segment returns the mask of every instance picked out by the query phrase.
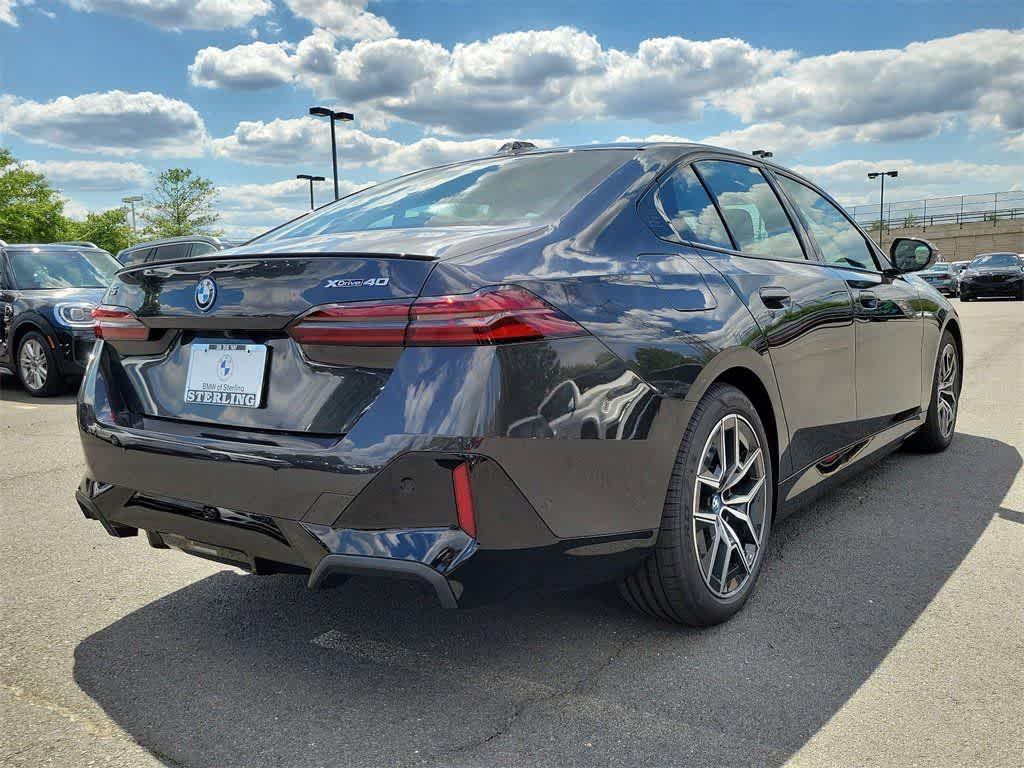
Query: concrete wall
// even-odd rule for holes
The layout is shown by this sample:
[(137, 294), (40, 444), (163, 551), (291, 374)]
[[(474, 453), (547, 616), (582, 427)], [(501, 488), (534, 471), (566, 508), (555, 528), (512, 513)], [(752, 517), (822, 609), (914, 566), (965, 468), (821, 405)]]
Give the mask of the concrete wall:
[(976, 254), (997, 251), (1009, 251), (1017, 253), (1024, 253), (1024, 217), (983, 222), (970, 222), (962, 224), (945, 224), (920, 227), (894, 228), (885, 232), (882, 241), (883, 247), (886, 251), (892, 239), (903, 236), (924, 238), (935, 244), (945, 261), (958, 261), (972, 259)]

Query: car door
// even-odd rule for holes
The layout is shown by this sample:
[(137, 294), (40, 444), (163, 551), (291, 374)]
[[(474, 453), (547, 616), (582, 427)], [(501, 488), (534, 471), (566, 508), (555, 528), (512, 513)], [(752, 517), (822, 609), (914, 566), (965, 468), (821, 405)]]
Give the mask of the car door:
[(742, 298), (765, 334), (789, 429), (792, 468), (795, 472), (851, 444), (856, 421), (854, 308), (844, 275), (815, 258), (768, 178), (758, 164), (712, 156), (695, 162), (692, 166), (714, 201), (714, 208), (700, 213), (700, 218), (723, 220), (729, 247), (699, 247), (700, 254), (724, 275)]
[(922, 387), (922, 319), (918, 310), (919, 290), (906, 276), (889, 276), (882, 271), (889, 264), (871, 241), (832, 200), (803, 181), (777, 172), (776, 177), (783, 192), (787, 195), (825, 263), (842, 276), (854, 296), (855, 313), (857, 415), (862, 436), (870, 435), (920, 408)]

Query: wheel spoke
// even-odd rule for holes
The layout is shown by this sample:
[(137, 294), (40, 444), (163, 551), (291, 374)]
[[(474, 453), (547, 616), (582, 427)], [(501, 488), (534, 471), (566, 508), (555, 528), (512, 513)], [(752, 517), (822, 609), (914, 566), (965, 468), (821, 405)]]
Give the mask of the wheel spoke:
[(753, 522), (747, 513), (735, 507), (727, 506), (722, 511), (741, 521), (746, 526), (750, 533), (752, 540), (756, 543), (759, 539), (759, 535), (754, 526)]
[(731, 556), (733, 548), (730, 542), (726, 541), (726, 546), (725, 555), (721, 572), (719, 579), (720, 587), (721, 592), (726, 593), (728, 573), (731, 562)]
[(749, 505), (764, 486), (765, 478), (763, 474), (760, 477), (756, 478), (752, 486), (744, 494), (730, 496), (727, 503), (731, 506), (740, 505)]
[(748, 455), (742, 464), (737, 467), (728, 481), (723, 485), (722, 490), (727, 491), (746, 478), (750, 471), (761, 455), (761, 448), (754, 448)]
[(730, 550), (730, 555), (733, 550), (738, 552), (740, 561), (745, 571), (748, 573), (750, 572), (750, 567), (747, 562), (742, 542), (737, 534), (729, 524), (723, 520), (723, 527)]

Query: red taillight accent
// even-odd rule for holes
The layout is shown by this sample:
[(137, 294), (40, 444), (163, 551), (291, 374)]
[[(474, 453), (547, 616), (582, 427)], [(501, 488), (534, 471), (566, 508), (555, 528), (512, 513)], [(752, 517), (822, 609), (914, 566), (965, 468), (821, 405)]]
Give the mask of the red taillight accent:
[(102, 305), (93, 309), (91, 314), (95, 322), (94, 329), (96, 337), (108, 340), (148, 340), (149, 330), (130, 310), (120, 307)]
[(469, 464), (461, 463), (453, 471), (453, 482), (458, 522), (460, 528), (473, 538), (477, 536), (476, 522), (471, 490)]
[(292, 337), (304, 344), (323, 344), (377, 346), (445, 346), (485, 345), (585, 335), (585, 330), (558, 310), (530, 292), (514, 285), (483, 289), (471, 294), (420, 298), (416, 300), (365, 302), (318, 307), (301, 317), (291, 329)]
[(510, 286), (494, 289), (485, 289), (472, 294), (418, 299), (412, 306), (411, 320), (406, 339), (407, 346), (462, 345), (481, 345), (581, 335), (585, 333), (581, 327), (562, 313), (533, 294), (521, 288)]
[(412, 300), (362, 302), (344, 305), (336, 305), (317, 308), (300, 318), (299, 322), (290, 329), (292, 337), (301, 344), (380, 346), (401, 346), (404, 342)]

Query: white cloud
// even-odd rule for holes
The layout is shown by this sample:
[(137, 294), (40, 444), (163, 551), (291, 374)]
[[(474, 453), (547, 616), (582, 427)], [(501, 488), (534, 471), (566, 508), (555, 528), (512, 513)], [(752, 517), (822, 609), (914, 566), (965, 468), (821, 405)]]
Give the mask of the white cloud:
[(0, 0), (0, 23), (4, 23), (16, 27), (18, 24), (14, 10), (18, 4), (17, 0)]
[(613, 50), (608, 53), (606, 68), (601, 77), (581, 82), (577, 96), (584, 104), (593, 106), (602, 114), (625, 118), (637, 116), (675, 121), (699, 119), (708, 100), (722, 90), (746, 85), (784, 68), (794, 57), (793, 52), (755, 48), (742, 40), (727, 38), (705, 41), (694, 41), (679, 37), (644, 39), (635, 53)]
[(131, 192), (148, 184), (150, 180), (150, 174), (145, 166), (134, 162), (90, 161), (40, 161), (26, 160), (23, 164), (28, 170), (43, 174), (53, 186), (80, 191), (98, 191)]
[(127, 17), (166, 29), (205, 29), (209, 30), (244, 27), (254, 18), (268, 14), (273, 8), (272, 0), (64, 0), (73, 10), (85, 12), (98, 12)]
[[(280, 65), (279, 53), (248, 45), (215, 54), (208, 48), (203, 53), (205, 61), (221, 64), (204, 68), (204, 85), (236, 88), (226, 63), (241, 58), (257, 68), (276, 69), (282, 82), (292, 79), (321, 95), (368, 108), (446, 133), (473, 134), (518, 130), (537, 122), (592, 117), (647, 117), (673, 119), (696, 116), (716, 89), (743, 84), (776, 71), (791, 59), (792, 53), (757, 49), (740, 40), (726, 39), (698, 42), (675, 37), (644, 40), (634, 53), (603, 48), (595, 36), (569, 26), (548, 30), (531, 30), (500, 34), (485, 40), (456, 45), (450, 50), (434, 42), (399, 38), (364, 39), (347, 48), (339, 47), (337, 30), (317, 29), (296, 45), (290, 68)], [(264, 66), (251, 63), (254, 58), (267, 61)]]
[(116, 90), (107, 92), (84, 94), (73, 98), (65, 96), (46, 103), (8, 98), (5, 108), (0, 114), (0, 128), (30, 142), (47, 144), (75, 150), (127, 155), (143, 152), (183, 157), (202, 155), (208, 138), (202, 119), (193, 107), (185, 102), (150, 92), (131, 93)]
[[(793, 51), (758, 48), (734, 37), (700, 42), (676, 36), (646, 39), (633, 51), (605, 48), (592, 34), (571, 27), (513, 32), (448, 48), (429, 41), (398, 38), (363, 39), (347, 47), (338, 42), (344, 35), (336, 27), (316, 29), (287, 53), (287, 65), (281, 50), (244, 46), (226, 51), (204, 49), (203, 84), (209, 87), (253, 87), (253, 80), (233, 76), (232, 61), (241, 60), (256, 71), (276, 73), (264, 83), (295, 82), (320, 95), (383, 117), (417, 123), (431, 132), (467, 135), (516, 132), (545, 121), (622, 118), (674, 122), (699, 119), (708, 105), (731, 111), (751, 126), (717, 135), (720, 143), (771, 144), (781, 153), (840, 142), (886, 142), (929, 137), (957, 124), (999, 132), (1020, 132), (1024, 124), (1024, 30), (981, 30), (892, 49), (846, 52), (800, 58)], [(347, 8), (364, 8), (363, 3), (340, 3)]]
[(311, 21), (315, 26), (329, 31), (338, 37), (351, 40), (382, 39), (395, 36), (397, 31), (387, 20), (366, 10), (368, 0), (284, 0), (286, 6), (297, 16)]
[[(238, 124), (231, 135), (211, 140), (214, 153), (218, 156), (249, 164), (276, 164), (299, 165), (313, 169), (324, 166), (329, 160), (330, 142), (328, 122), (307, 117), (291, 119), (279, 119), (268, 122), (244, 121)], [(457, 140), (426, 137), (405, 145), (391, 138), (371, 135), (358, 129), (340, 127), (337, 133), (338, 156), (341, 167), (364, 166), (391, 172), (402, 172), (492, 154), (508, 139), (489, 139)], [(551, 140), (533, 139), (538, 146), (551, 146)]]
[(906, 48), (836, 53), (797, 60), (776, 76), (720, 95), (716, 101), (748, 122), (785, 120), (809, 126), (866, 126), (883, 141), (888, 131), (896, 138), (914, 138), (936, 132), (929, 120), (948, 121), (951, 114), (970, 114), (972, 120), (1008, 130), (1024, 129), (1024, 112), (1019, 95), (1024, 89), (1024, 30), (980, 30), (945, 38), (910, 44)]
[(209, 88), (227, 87), (239, 90), (261, 89), (289, 83), (293, 76), (293, 65), (290, 51), (295, 47), (288, 43), (268, 43), (258, 41), (226, 50), (213, 47), (204, 48), (198, 51), (193, 62), (188, 69), (192, 85)]

